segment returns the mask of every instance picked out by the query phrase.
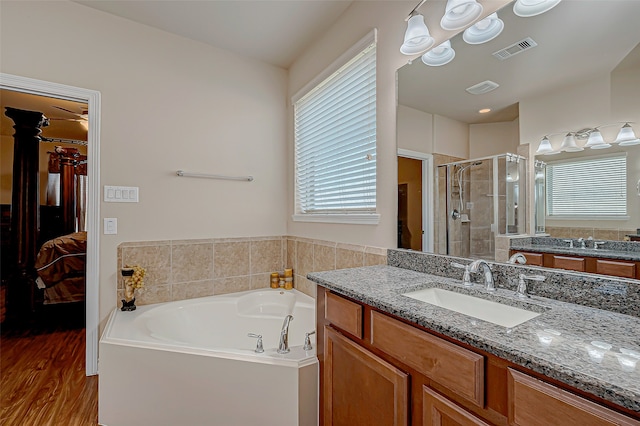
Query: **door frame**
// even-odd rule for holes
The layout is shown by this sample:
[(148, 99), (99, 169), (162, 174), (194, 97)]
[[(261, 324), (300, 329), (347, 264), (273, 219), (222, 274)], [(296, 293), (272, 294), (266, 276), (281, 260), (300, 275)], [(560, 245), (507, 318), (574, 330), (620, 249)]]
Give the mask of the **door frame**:
[(423, 228), (422, 242), (423, 252), (434, 252), (434, 202), (433, 187), (434, 183), (433, 168), (433, 155), (404, 149), (397, 149), (397, 156), (407, 158), (414, 159), (422, 161), (422, 185), (423, 189), (422, 206), (422, 230)]
[(0, 88), (8, 90), (87, 103), (88, 107), (88, 143), (87, 147), (88, 161), (87, 240), (86, 273), (85, 277), (86, 323), (86, 376), (98, 374), (99, 305), (99, 248), (100, 228), (99, 224), (100, 194), (100, 111), (101, 95), (98, 91), (8, 74), (0, 72)]

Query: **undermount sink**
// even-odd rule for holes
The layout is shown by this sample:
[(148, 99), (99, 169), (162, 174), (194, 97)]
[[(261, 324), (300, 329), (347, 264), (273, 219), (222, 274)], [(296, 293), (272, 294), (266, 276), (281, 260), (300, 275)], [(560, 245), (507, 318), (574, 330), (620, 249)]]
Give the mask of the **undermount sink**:
[(430, 288), (402, 294), (405, 296), (437, 306), (454, 311), (508, 328), (521, 324), (540, 315), (539, 313), (472, 296), (438, 288)]

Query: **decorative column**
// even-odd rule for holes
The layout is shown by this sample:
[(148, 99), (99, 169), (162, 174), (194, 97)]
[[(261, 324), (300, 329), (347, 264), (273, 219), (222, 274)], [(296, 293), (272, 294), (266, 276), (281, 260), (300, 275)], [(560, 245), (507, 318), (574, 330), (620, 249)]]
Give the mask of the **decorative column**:
[[(5, 115), (13, 120), (15, 124), (11, 216), (11, 244), (15, 268), (13, 272), (12, 286), (16, 289), (17, 297), (16, 304), (31, 303), (33, 299), (35, 273), (34, 264), (37, 251), (37, 237), (39, 225), (39, 148), (41, 128), (49, 125), (48, 119), (40, 112), (29, 111), (6, 107)], [(31, 300), (26, 299), (31, 296)]]
[(78, 149), (74, 148), (68, 148), (56, 146), (55, 151), (60, 157), (60, 200), (62, 208), (63, 227), (63, 231), (65, 235), (76, 231), (76, 173), (75, 168), (77, 164), (79, 156)]

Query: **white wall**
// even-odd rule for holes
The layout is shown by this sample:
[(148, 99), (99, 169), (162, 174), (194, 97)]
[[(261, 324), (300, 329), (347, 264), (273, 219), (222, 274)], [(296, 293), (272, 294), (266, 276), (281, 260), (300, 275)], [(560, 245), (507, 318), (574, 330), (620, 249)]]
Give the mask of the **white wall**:
[(469, 125), (469, 158), (479, 158), (491, 156), (508, 152), (512, 153), (516, 153), (519, 143), (519, 130), (518, 119), (509, 122), (474, 124)]
[[(286, 140), (286, 71), (275, 67), (66, 1), (46, 1), (12, 2), (2, 1), (1, 6), (1, 72), (101, 91), (101, 185), (140, 186), (139, 204), (101, 203), (101, 217), (118, 217), (118, 235), (100, 235), (100, 318), (102, 322), (116, 305), (116, 247), (120, 242), (127, 241), (280, 235), (286, 234), (286, 164), (288, 160)], [(254, 175), (255, 181), (250, 183), (175, 177), (177, 169), (198, 172), (234, 175)]]

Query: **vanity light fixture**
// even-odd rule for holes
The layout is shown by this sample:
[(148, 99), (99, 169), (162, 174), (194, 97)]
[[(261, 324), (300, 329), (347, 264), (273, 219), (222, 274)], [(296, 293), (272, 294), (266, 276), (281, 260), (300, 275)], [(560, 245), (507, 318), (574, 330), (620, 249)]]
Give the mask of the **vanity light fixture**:
[(594, 129), (590, 131), (587, 142), (584, 146), (584, 148), (597, 149), (603, 149), (611, 147), (611, 144), (606, 143), (603, 138), (598, 128), (594, 128)]
[(408, 20), (408, 24), (406, 32), (405, 31), (404, 42), (400, 49), (401, 53), (405, 55), (416, 55), (421, 54), (428, 50), (435, 42), (428, 29), (424, 21), (424, 17), (419, 14), (412, 14)]
[(625, 123), (619, 132), (617, 138), (613, 143), (617, 143), (621, 146), (628, 146), (640, 144), (640, 139), (636, 137), (635, 133), (629, 123)]
[(469, 25), (479, 18), (483, 10), (483, 6), (476, 1), (478, 0), (448, 0), (445, 9), (445, 13), (442, 18), (440, 24), (444, 30), (459, 30)]
[(567, 133), (560, 147), (560, 151), (571, 152), (575, 152), (582, 151), (584, 148), (577, 145), (574, 133), (568, 132), (570, 133)]
[(548, 136), (544, 136), (540, 143), (540, 144), (536, 152), (536, 154), (545, 155), (550, 155), (559, 154), (559, 151), (555, 151), (551, 145)]
[(447, 40), (438, 46), (432, 49), (426, 53), (422, 56), (422, 62), (427, 65), (432, 66), (441, 66), (446, 64), (450, 62), (454, 59), (455, 55), (455, 50), (451, 46), (450, 40)]
[(482, 44), (492, 40), (502, 33), (504, 27), (504, 23), (494, 11), (492, 14), (477, 22), (472, 26), (466, 29), (463, 34), (463, 39), (466, 43), (474, 45), (477, 44)]
[(513, 9), (514, 14), (520, 17), (532, 17), (544, 13), (548, 11), (557, 5), (561, 0), (517, 0), (514, 4)]

